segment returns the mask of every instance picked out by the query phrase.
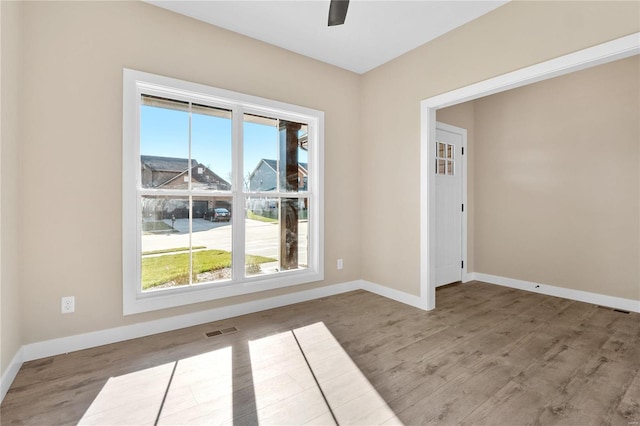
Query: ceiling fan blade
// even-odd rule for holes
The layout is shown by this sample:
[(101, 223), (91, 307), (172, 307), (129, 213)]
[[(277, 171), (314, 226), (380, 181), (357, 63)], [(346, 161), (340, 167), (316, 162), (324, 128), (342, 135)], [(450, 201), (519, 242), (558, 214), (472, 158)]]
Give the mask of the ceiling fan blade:
[(344, 24), (349, 4), (349, 0), (331, 0), (330, 5), (328, 19), (328, 26), (333, 26), (340, 25)]

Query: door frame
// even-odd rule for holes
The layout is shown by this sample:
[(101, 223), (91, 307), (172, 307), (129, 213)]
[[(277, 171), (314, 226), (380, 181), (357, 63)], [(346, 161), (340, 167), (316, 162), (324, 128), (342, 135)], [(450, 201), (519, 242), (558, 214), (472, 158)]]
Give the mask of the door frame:
[[(461, 145), (464, 153), (461, 157), (461, 170), (462, 174), (461, 179), (461, 202), (465, 207), (461, 215), (461, 261), (463, 261), (461, 273), (461, 279), (463, 283), (469, 281), (467, 275), (467, 216), (468, 211), (467, 198), (467, 159), (468, 155), (467, 144), (467, 130), (459, 127), (436, 121), (436, 130), (438, 129), (455, 134), (460, 135), (462, 139)], [(431, 160), (433, 177), (435, 175), (435, 169), (433, 160), (436, 156), (435, 145), (435, 130), (434, 133), (434, 139), (433, 156)], [(435, 201), (433, 205), (434, 229), (435, 231)], [(430, 179), (434, 182), (433, 189), (435, 195), (435, 179)], [(434, 249), (438, 249), (436, 248), (434, 240)], [(434, 287), (435, 289), (435, 280)], [(435, 257), (434, 262), (435, 265)]]
[[(435, 261), (435, 179), (431, 178), (435, 172), (434, 167), (435, 150), (436, 110), (523, 86), (635, 55), (640, 54), (640, 31), (623, 37), (508, 73), (422, 100), (420, 104), (421, 129), (420, 154), (420, 304), (426, 311), (436, 307), (434, 267)], [(463, 281), (469, 279), (469, 274), (464, 272)]]

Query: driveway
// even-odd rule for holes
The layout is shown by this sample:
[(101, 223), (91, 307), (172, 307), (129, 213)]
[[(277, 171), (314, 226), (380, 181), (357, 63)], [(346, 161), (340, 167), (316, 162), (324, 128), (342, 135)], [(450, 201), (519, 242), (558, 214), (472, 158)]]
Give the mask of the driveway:
[[(245, 237), (247, 254), (264, 256), (279, 259), (279, 228), (277, 224), (245, 219)], [(202, 219), (193, 219), (192, 247), (203, 246), (209, 249), (216, 249), (231, 251), (233, 222), (213, 222)], [(142, 252), (185, 247), (189, 247), (188, 219), (176, 219), (173, 228), (179, 232), (163, 234), (142, 235)], [(299, 262), (307, 264), (307, 240), (308, 222), (299, 222)], [(163, 220), (171, 227), (171, 219)]]

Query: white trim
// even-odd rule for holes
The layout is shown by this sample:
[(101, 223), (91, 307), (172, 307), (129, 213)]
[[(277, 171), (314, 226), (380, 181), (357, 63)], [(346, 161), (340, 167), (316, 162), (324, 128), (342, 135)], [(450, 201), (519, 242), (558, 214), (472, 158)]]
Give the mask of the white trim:
[(623, 37), (540, 63), (454, 90), (422, 101), (427, 106), (431, 108), (442, 108), (498, 93), (595, 66), (626, 58), (640, 53), (640, 32)]
[(426, 306), (423, 299), (421, 297), (393, 289), (364, 280), (359, 280), (359, 288), (389, 299), (421, 309), (426, 310)]
[(10, 387), (18, 372), (23, 362), (29, 361), (132, 339), (202, 324), (293, 304), (357, 290), (364, 290), (421, 309), (426, 309), (420, 297), (406, 293), (363, 280), (355, 280), (346, 282), (269, 298), (192, 313), (103, 330), (74, 335), (25, 345), (20, 348), (1, 380), (2, 391), (0, 402)]
[(311, 300), (360, 289), (360, 281), (352, 281), (273, 297), (176, 316), (124, 326), (28, 344), (23, 347), (24, 361), (28, 361), (117, 342), (151, 335), (243, 315)]
[[(396, 290), (364, 280), (357, 280), (324, 287), (228, 306), (193, 313), (76, 335), (24, 345), (15, 356), (6, 372), (2, 375), (2, 398), (15, 378), (23, 362), (146, 336), (257, 312), (356, 290), (363, 290), (420, 309), (426, 309), (424, 298)], [(475, 280), (543, 294), (636, 312), (640, 312), (640, 301), (603, 295), (479, 273), (466, 274), (466, 281)]]
[(364, 290), (417, 308), (424, 309), (423, 301), (420, 297), (406, 293), (363, 280), (351, 281), (299, 292), (192, 313), (103, 330), (91, 332), (28, 344), (23, 346), (16, 358), (20, 363), (37, 359), (146, 336), (257, 312), (356, 290)]
[(465, 283), (472, 281), (478, 280), (477, 278), (477, 274), (474, 272), (469, 272), (471, 273), (468, 273), (462, 278), (462, 282)]
[[(17, 352), (1, 379), (1, 402), (16, 376), (23, 362), (142, 337), (261, 311), (356, 290), (363, 290), (421, 309), (426, 309), (424, 298), (396, 290), (364, 280), (356, 280), (280, 296), (279, 296), (172, 317), (55, 339), (24, 345)], [(476, 280), (538, 293), (596, 304), (634, 312), (640, 312), (640, 301), (631, 300), (517, 280), (479, 273), (468, 273), (465, 278), (469, 281)]]
[(435, 157), (435, 136), (436, 110), (533, 83), (635, 55), (640, 54), (640, 33), (636, 33), (572, 53), (458, 89), (423, 100), (420, 104), (421, 127), (420, 170), (420, 288), (426, 309), (433, 309), (435, 305), (435, 292), (433, 268), (435, 261), (434, 251), (435, 243), (434, 233), (435, 229), (435, 181), (430, 178), (434, 173), (434, 165), (431, 159)]
[(468, 274), (463, 274), (462, 277), (461, 282), (463, 283), (467, 283), (474, 280), (476, 278), (470, 278), (475, 275), (474, 274), (474, 273), (466, 273)]
[(640, 313), (640, 300), (628, 299), (561, 287), (504, 277), (481, 273), (473, 273), (475, 280), (497, 285), (553, 296), (618, 309), (627, 311)]
[(11, 385), (15, 379), (24, 361), (23, 352), (23, 347), (21, 347), (16, 353), (5, 372), (4, 372), (0, 378), (0, 403), (3, 400)]
[(425, 309), (430, 310), (435, 309), (435, 274), (433, 266), (435, 262), (435, 179), (430, 178), (435, 174), (434, 166), (431, 161), (435, 157), (436, 125), (436, 108), (427, 108), (424, 100), (421, 104), (421, 136), (420, 159), (421, 163), (420, 176), (420, 290), (420, 295), (424, 300)]

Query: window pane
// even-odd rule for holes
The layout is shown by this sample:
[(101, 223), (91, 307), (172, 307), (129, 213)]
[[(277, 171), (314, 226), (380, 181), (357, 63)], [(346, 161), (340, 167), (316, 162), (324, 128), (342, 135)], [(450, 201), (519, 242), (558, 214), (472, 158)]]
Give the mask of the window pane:
[(142, 208), (141, 263), (141, 286), (143, 291), (189, 285), (189, 248), (189, 220), (188, 197), (166, 197), (144, 196), (141, 199)]
[(454, 162), (452, 161), (447, 161), (447, 174), (453, 176), (454, 174)]
[[(303, 199), (293, 198), (282, 198), (281, 203), (280, 250), (280, 264), (281, 270), (287, 270), (298, 269), (300, 265), (300, 247), (301, 243), (300, 238), (300, 219), (301, 213), (306, 213), (305, 204)], [(302, 245), (307, 244), (303, 240)]]
[(245, 260), (246, 276), (275, 273), (282, 271), (304, 268), (308, 268), (308, 249), (309, 245), (308, 224), (309, 198), (286, 198), (248, 197), (247, 202), (247, 215), (245, 232), (246, 242), (246, 256)]
[(445, 174), (445, 160), (438, 160), (438, 174), (443, 175)]
[(309, 265), (308, 256), (309, 239), (308, 226), (309, 198), (298, 198), (299, 205), (298, 218), (298, 268), (308, 268)]
[(306, 124), (253, 115), (245, 113), (244, 120), (244, 171), (246, 190), (260, 192), (281, 191), (295, 192), (308, 190), (308, 129)]
[(307, 134), (307, 125), (291, 121), (279, 120), (278, 124), (279, 140), (279, 153), (278, 166), (280, 191), (285, 192), (290, 192), (307, 191), (307, 186), (308, 169), (307, 156), (308, 143)]
[(246, 202), (247, 216), (245, 223), (245, 248), (246, 252), (245, 261), (245, 266), (246, 276), (275, 273), (278, 272), (278, 262), (280, 249), (279, 240), (280, 229), (279, 224), (279, 214), (280, 206), (277, 198), (257, 197), (249, 197)]
[(243, 130), (244, 136), (244, 166), (243, 177), (245, 184), (245, 189), (251, 191), (259, 191), (264, 192), (277, 190), (278, 180), (278, 143), (279, 139), (278, 126), (278, 120), (249, 114), (245, 114)]
[(232, 197), (193, 197), (192, 224), (192, 247), (193, 283), (204, 283), (231, 279), (232, 227)]
[(188, 188), (189, 125), (188, 104), (153, 97), (143, 96), (140, 114), (140, 132), (141, 182), (142, 188)]
[(454, 146), (450, 144), (447, 144), (447, 158), (449, 159), (453, 159), (454, 157)]
[(192, 109), (192, 146), (191, 150), (192, 160), (192, 190), (231, 190), (232, 174), (232, 111), (217, 108), (202, 106), (193, 104)]
[(441, 158), (445, 158), (445, 145), (447, 144), (441, 143), (437, 143), (437, 157)]

